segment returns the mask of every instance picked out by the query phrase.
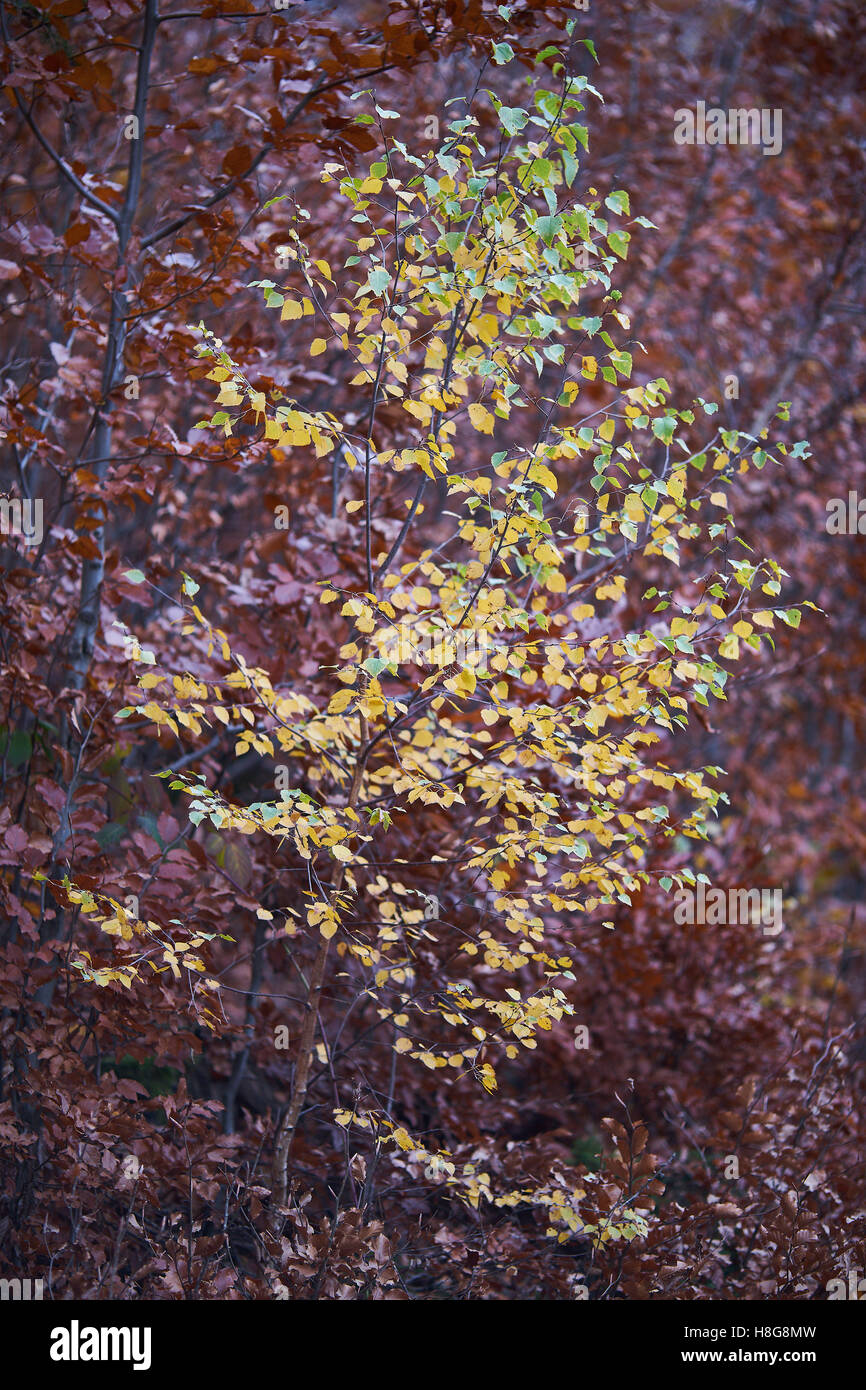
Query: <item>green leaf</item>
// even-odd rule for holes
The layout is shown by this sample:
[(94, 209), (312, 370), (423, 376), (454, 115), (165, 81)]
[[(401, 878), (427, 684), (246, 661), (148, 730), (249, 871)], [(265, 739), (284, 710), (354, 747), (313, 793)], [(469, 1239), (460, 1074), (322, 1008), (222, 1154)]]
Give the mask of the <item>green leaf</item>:
[(510, 45), (506, 42), (493, 44), (493, 52), (494, 60), (498, 65), (502, 65), (511, 61), (514, 57), (514, 52)]
[(161, 851), (165, 849), (165, 843), (159, 831), (157, 818), (152, 812), (146, 811), (139, 811), (137, 817), (139, 824), (143, 826), (146, 831), (159, 847)]
[(625, 377), (630, 377), (632, 370), (632, 355), (625, 351), (612, 351), (609, 355), (611, 361), (614, 367)]
[(513, 136), (523, 129), (527, 124), (529, 116), (525, 109), (502, 106), (498, 112), (499, 119), (508, 134)]
[(127, 830), (126, 821), (115, 821), (107, 824), (98, 831), (95, 837), (101, 848), (105, 849), (120, 842)]
[(22, 765), (29, 761), (32, 753), (32, 743), (30, 735), (24, 731), (18, 730), (13, 731), (10, 738), (9, 731), (5, 728), (0, 728), (0, 760), (5, 760), (8, 765), (14, 768)]
[(390, 284), (390, 274), (383, 268), (378, 268), (370, 272), (368, 279), (368, 283), (375, 294), (384, 296)]
[(652, 431), (653, 435), (667, 445), (671, 443), (673, 438), (676, 422), (674, 417), (668, 416), (652, 419)]
[(131, 584), (138, 584), (146, 582), (146, 576), (140, 569), (132, 569), (124, 572), (124, 576)]
[(380, 674), (382, 670), (387, 669), (389, 665), (388, 661), (378, 657), (371, 657), (365, 659), (363, 663), (363, 667), (371, 676), (376, 677)]
[(622, 231), (613, 231), (607, 234), (607, 242), (613, 252), (622, 259), (626, 259), (628, 252), (628, 246), (630, 239), (630, 233)]
[(630, 215), (630, 207), (629, 196), (627, 192), (622, 190), (617, 190), (612, 192), (605, 200), (605, 206), (614, 212), (620, 215)]
[(535, 226), (536, 230), (544, 242), (547, 247), (551, 245), (556, 234), (559, 230), (562, 224), (562, 218), (559, 216), (542, 216), (537, 219)]

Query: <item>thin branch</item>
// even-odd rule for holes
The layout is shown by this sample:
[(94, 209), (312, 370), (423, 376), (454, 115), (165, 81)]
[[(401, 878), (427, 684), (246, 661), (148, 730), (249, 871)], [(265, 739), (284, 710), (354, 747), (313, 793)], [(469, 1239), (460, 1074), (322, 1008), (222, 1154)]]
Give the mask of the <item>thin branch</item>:
[(83, 200), (107, 217), (117, 227), (120, 223), (119, 214), (95, 194), (91, 192), (45, 138), (28, 110), (24, 105), (17, 90), (13, 88), (13, 95), (19, 110), (40, 145), (54, 162), (60, 171), (78, 192)]
[[(142, 240), (142, 249), (146, 249), (166, 237), (182, 229), (200, 213), (208, 210), (229, 196), (238, 186), (252, 175), (262, 162), (276, 147), (269, 141), (261, 150), (246, 170), (218, 189), (198, 206), (158, 228)], [(285, 126), (290, 126), (302, 113), (308, 104), (320, 94), (345, 84), (354, 75), (350, 74), (341, 78), (319, 84), (298, 101), (286, 119)], [(370, 76), (388, 71), (393, 64), (384, 64), (364, 76)]]

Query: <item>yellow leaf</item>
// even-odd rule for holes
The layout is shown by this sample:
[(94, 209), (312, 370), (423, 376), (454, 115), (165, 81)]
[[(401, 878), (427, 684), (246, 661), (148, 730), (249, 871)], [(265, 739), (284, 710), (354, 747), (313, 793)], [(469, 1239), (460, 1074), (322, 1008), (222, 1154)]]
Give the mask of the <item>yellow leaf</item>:
[(494, 423), (494, 418), (488, 410), (481, 404), (476, 403), (469, 405), (468, 412), (473, 428), (479, 432), (493, 435)]
[(425, 403), (412, 400), (403, 401), (403, 408), (408, 412), (420, 420), (422, 424), (426, 424), (430, 422), (432, 415), (432, 407)]
[(488, 1063), (484, 1063), (479, 1070), (479, 1075), (483, 1086), (488, 1093), (494, 1092), (497, 1088), (497, 1079), (492, 1066)]
[(353, 698), (354, 692), (350, 690), (340, 690), (332, 698), (327, 709), (329, 714), (337, 714), (343, 712), (348, 706)]
[(680, 468), (673, 472), (668, 480), (668, 495), (680, 506), (683, 502), (686, 477), (686, 473), (684, 469)]
[(310, 349), (310, 356), (313, 357), (320, 355), (325, 352), (327, 345), (326, 340), (317, 337), (312, 343)]
[(531, 465), (527, 473), (528, 480), (535, 482), (546, 488), (554, 494), (557, 489), (557, 481), (555, 476), (551, 470), (544, 464), (538, 461), (534, 461)]

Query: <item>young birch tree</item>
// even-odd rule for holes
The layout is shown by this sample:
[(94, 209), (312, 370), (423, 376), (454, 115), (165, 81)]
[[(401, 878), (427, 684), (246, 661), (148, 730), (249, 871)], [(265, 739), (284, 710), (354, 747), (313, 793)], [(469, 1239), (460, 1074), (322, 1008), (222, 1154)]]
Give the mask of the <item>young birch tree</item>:
[[(581, 181), (585, 102), (600, 95), (557, 49), (541, 52), (525, 106), (508, 106), (479, 84), (434, 151), (413, 151), (399, 116), (366, 93), (358, 121), (377, 130), (380, 149), (363, 172), (328, 162), (321, 173), (345, 205), (346, 259), (328, 265), (304, 233), (310, 215), (288, 199), (283, 282), (257, 281), (266, 305), (293, 326), (293, 346), (352, 379), (353, 409), (344, 416), (265, 398), (212, 329), (201, 325), (201, 352), (219, 389), (210, 426), (234, 442), (262, 432), (278, 457), (322, 469), (323, 487), (342, 459), (341, 501), (358, 522), (359, 581), (323, 577), (309, 602), (331, 605), (334, 651), (328, 699), (274, 686), (196, 604), (197, 582), (184, 576), (184, 625), (197, 675), (144, 655), (137, 712), (173, 734), (241, 725), (235, 749), (288, 763), (293, 783), (270, 800), (238, 805), (194, 775), (163, 773), (188, 798), (191, 821), (273, 840), (274, 861), (291, 883), (281, 906), (258, 909), (305, 968), (289, 1095), (273, 1144), (271, 1187), (276, 1209), (288, 1202), (292, 1148), (317, 1066), (331, 1059), (317, 1032), (322, 991), (346, 976), (391, 1038), (394, 1070), (409, 1064), (494, 1093), (501, 1060), (515, 1061), (571, 1013), (568, 984), (579, 965), (581, 930), (638, 897), (669, 837), (703, 838), (720, 797), (713, 768), (676, 768), (673, 741), (694, 706), (724, 699), (728, 663), (763, 645), (777, 620), (797, 627), (800, 611), (781, 606), (782, 569), (737, 545), (727, 496), (742, 471), (782, 459), (786, 445), (711, 426), (712, 403), (675, 408), (665, 380), (641, 380), (614, 276), (635, 225), (626, 191), (599, 194)], [(543, 1204), (560, 1239), (581, 1228), (598, 1240), (639, 1235), (659, 1187), (649, 1154), (620, 1167), (621, 1199), (589, 1221), (582, 1189), (493, 1192), (483, 1176), (424, 1146), (383, 1107), (364, 1109), (344, 1094), (330, 1121), (411, 1156), (469, 1201)], [(132, 980), (145, 963), (188, 973), (205, 1022), (217, 1026), (201, 936), (132, 918), (113, 900), (71, 889), (127, 952), (115, 971), (77, 962), (87, 978)], [(419, 866), (412, 851), (431, 813), (444, 828), (440, 853)], [(417, 989), (416, 963), (423, 945), (441, 963), (434, 989)], [(454, 897), (477, 903), (477, 928), (469, 933), (448, 921)], [(638, 560), (668, 568), (670, 584), (636, 591)], [(696, 879), (683, 869), (660, 877), (665, 890)], [(512, 61), (508, 43), (495, 44), (494, 64)], [(446, 503), (431, 526), (427, 518), (437, 497)], [(563, 920), (573, 947), (561, 951)]]

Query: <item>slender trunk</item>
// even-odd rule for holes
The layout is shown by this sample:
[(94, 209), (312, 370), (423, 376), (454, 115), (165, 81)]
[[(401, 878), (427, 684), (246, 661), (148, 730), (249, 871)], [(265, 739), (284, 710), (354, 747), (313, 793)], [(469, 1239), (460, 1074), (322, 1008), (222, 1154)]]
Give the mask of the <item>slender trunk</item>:
[[(106, 348), (91, 458), (92, 470), (101, 486), (105, 481), (111, 461), (112, 433), (110, 421), (111, 397), (124, 380), (128, 314), (127, 296), (122, 287), (129, 275), (127, 252), (141, 189), (147, 100), (151, 62), (159, 18), (156, 0), (146, 0), (137, 70), (134, 112), (137, 128), (130, 152), (126, 194), (116, 223), (118, 249)], [(97, 553), (85, 559), (82, 566), (79, 606), (69, 646), (70, 685), (77, 690), (83, 689), (89, 672), (98, 627), (105, 566), (105, 526), (101, 524), (92, 534)]]
[(266, 932), (265, 921), (259, 920), (256, 925), (250, 976), (250, 985), (246, 1011), (243, 1046), (234, 1058), (231, 1075), (226, 1090), (223, 1130), (224, 1134), (233, 1134), (235, 1130), (238, 1094), (243, 1081), (253, 1041), (264, 967), (264, 951)]
[[(311, 974), (304, 1021), (298, 1046), (298, 1054), (288, 1108), (277, 1130), (272, 1169), (272, 1203), (277, 1207), (285, 1206), (288, 1192), (288, 1162), (292, 1141), (306, 1097), (314, 1053), (319, 1004), (325, 978), (331, 939), (322, 938), (318, 946)], [(369, 740), (367, 720), (362, 716), (360, 722), (361, 741), (346, 809), (354, 810), (360, 793)], [(341, 890), (345, 870), (344, 864), (337, 862), (330, 883), (332, 898)]]
[[(69, 647), (69, 683), (74, 689), (83, 690), (91, 663), (98, 628), (105, 559), (105, 522), (91, 533), (97, 554), (83, 559), (78, 609)], [(112, 303), (112, 323), (109, 330), (109, 343), (103, 376), (102, 399), (98, 407), (98, 421), (95, 429), (91, 468), (100, 485), (104, 484), (107, 475), (112, 445), (112, 432), (110, 420), (110, 394), (121, 382), (123, 375), (123, 348), (125, 336), (125, 297), (115, 294)], [(117, 309), (114, 303), (119, 297), (124, 307)]]

